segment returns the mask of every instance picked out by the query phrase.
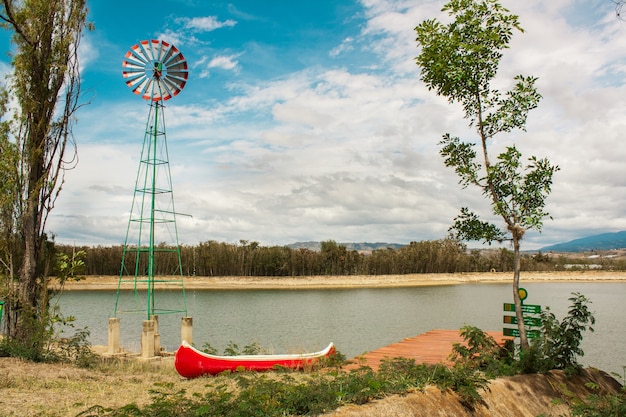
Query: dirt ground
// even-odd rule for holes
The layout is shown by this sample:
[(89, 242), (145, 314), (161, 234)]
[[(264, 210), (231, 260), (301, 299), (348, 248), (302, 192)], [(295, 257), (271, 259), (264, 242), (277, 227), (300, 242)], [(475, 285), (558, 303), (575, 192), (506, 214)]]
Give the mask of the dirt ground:
[[(395, 275), (314, 276), (296, 277), (184, 277), (184, 285), (186, 289), (226, 290), (241, 289), (305, 289), (366, 287), (370, 288), (385, 287), (405, 287), (435, 285), (450, 285), (467, 283), (504, 282), (512, 282), (512, 273), (490, 272), (492, 273), (417, 274)], [(521, 276), (521, 282), (547, 282), (570, 281), (595, 282), (626, 282), (626, 272), (620, 271), (608, 271), (589, 270), (585, 271), (539, 272), (523, 272)], [(107, 290), (118, 289), (118, 276), (89, 276), (82, 280), (65, 284), (64, 290)], [(122, 286), (131, 286), (133, 283), (122, 283)]]

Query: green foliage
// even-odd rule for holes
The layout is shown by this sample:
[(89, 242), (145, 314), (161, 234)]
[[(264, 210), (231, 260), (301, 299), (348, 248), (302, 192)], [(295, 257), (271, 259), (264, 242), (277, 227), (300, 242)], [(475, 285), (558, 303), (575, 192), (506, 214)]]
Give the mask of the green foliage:
[(347, 365), (348, 361), (346, 355), (335, 349), (334, 353), (326, 357), (321, 357), (314, 368), (340, 368)]
[(451, 0), (441, 10), (455, 17), (455, 22), (445, 25), (435, 20), (426, 20), (416, 28), (419, 42), (422, 48), (422, 52), (417, 59), (417, 63), (422, 69), (422, 79), (430, 89), (436, 90), (437, 94), (447, 97), (449, 101), (462, 103), (468, 117), (477, 117), (481, 111), (477, 98), (487, 98), (489, 91), (489, 81), (495, 77), (502, 54), (502, 50), (507, 48), (514, 28), (521, 31), (516, 15), (512, 15), (495, 1)]
[(578, 401), (574, 402), (570, 407), (570, 412), (572, 417), (619, 417), (626, 416), (626, 388), (622, 388), (621, 392), (617, 394), (606, 394), (608, 395), (593, 394), (589, 395), (586, 402)]
[[(266, 353), (268, 352), (263, 351), (259, 345), (256, 341), (251, 342), (250, 344), (246, 345), (242, 348), (239, 347), (239, 345), (232, 341), (229, 341), (227, 346), (224, 350), (223, 355), (226, 356), (249, 355), (253, 355)], [(217, 349), (210, 345), (210, 343), (205, 343), (202, 348), (203, 352), (213, 355), (218, 355), (219, 353)]]
[(46, 323), (41, 321), (32, 311), (30, 314), (22, 313), (22, 326), (24, 326), (24, 331), (31, 335), (29, 339), (19, 338), (5, 337), (0, 340), (0, 356), (7, 356), (21, 358), (36, 362), (48, 361), (49, 357), (46, 347), (51, 339), (52, 335), (52, 330)]
[(589, 382), (584, 385), (589, 389), (595, 392), (587, 396), (584, 400), (579, 398), (576, 394), (561, 387), (563, 399), (558, 402), (563, 402), (568, 404), (571, 417), (621, 417), (626, 416), (626, 387), (623, 387), (618, 393), (610, 392), (601, 394), (599, 385), (593, 382)]
[(546, 197), (551, 192), (552, 178), (558, 167), (551, 165), (547, 159), (538, 159), (533, 156), (529, 158), (529, 162), (525, 168), (520, 160), (522, 155), (514, 146), (506, 148), (506, 152), (499, 154), (497, 163), (488, 168), (488, 179), (489, 189), (494, 202), (494, 213), (504, 218), (514, 219), (520, 222), (525, 229), (541, 230), (542, 224), (542, 219), (550, 215), (544, 211)]
[(84, 274), (86, 251), (73, 249), (71, 255), (61, 252), (56, 252), (56, 267), (55, 269), (57, 277), (61, 286), (67, 281), (79, 281), (85, 278), (80, 274)]
[(498, 344), (495, 339), (477, 327), (467, 325), (461, 328), (460, 333), (464, 339), (464, 343), (455, 343), (450, 358), (458, 366), (462, 366), (469, 369), (478, 370), (490, 377), (495, 377), (513, 373), (511, 368), (513, 361), (513, 347), (508, 344), (503, 347)]
[(240, 349), (238, 345), (230, 341), (227, 347), (223, 353), (228, 356), (247, 355), (254, 355), (262, 353), (261, 349), (256, 340)]
[(202, 347), (201, 350), (205, 353), (212, 355), (218, 355), (219, 353), (217, 349), (210, 344), (211, 343), (205, 342)]
[(577, 356), (584, 356), (584, 351), (580, 348), (584, 331), (594, 332), (595, 317), (588, 306), (591, 302), (588, 298), (579, 293), (573, 293), (569, 300), (571, 304), (566, 317), (560, 322), (548, 307), (541, 314), (542, 323), (541, 336), (533, 341), (529, 349), (521, 351), (518, 365), (521, 373), (546, 372), (553, 369), (562, 369), (569, 373), (578, 373), (581, 368), (577, 361)]
[[(66, 332), (74, 330), (75, 317), (62, 315), (58, 304), (50, 305), (49, 299), (53, 291), (48, 289), (43, 294), (44, 300), (41, 304), (47, 306), (47, 311), (38, 314), (33, 311), (29, 314), (22, 312), (21, 317), (21, 322), (24, 332), (30, 336), (26, 338), (6, 337), (0, 341), (0, 356), (6, 356), (17, 357), (37, 362), (71, 362), (83, 367), (91, 367), (97, 360), (95, 355), (92, 351), (89, 339), (90, 331), (86, 328), (77, 330), (69, 337), (64, 336)], [(77, 251), (71, 258), (64, 254), (58, 254), (56, 268), (59, 281), (61, 285), (69, 279), (74, 280), (82, 279), (78, 276), (84, 265), (83, 259), (84, 251)]]
[(475, 213), (469, 211), (469, 209), (465, 207), (461, 209), (461, 214), (454, 219), (454, 224), (449, 230), (455, 239), (462, 240), (472, 240), (483, 241), (486, 243), (490, 244), (496, 241), (502, 243), (506, 237), (506, 233), (496, 226), (488, 222), (482, 222)]
[(78, 329), (70, 338), (56, 339), (53, 352), (56, 360), (64, 362), (70, 362), (75, 364), (80, 367), (89, 368), (96, 366), (99, 361), (99, 357), (92, 351), (90, 342), (89, 341), (90, 331), (86, 328)]
[(86, 328), (77, 330), (69, 337), (62, 337), (57, 327), (61, 325), (65, 329), (74, 327), (71, 323), (72, 319), (62, 319), (57, 316), (58, 321), (45, 323), (31, 315), (27, 323), (31, 326), (28, 330), (32, 337), (28, 340), (6, 337), (0, 341), (0, 356), (6, 356), (20, 358), (36, 362), (60, 362), (73, 363), (81, 367), (91, 367), (97, 363), (98, 359), (91, 349), (89, 339), (90, 331)]

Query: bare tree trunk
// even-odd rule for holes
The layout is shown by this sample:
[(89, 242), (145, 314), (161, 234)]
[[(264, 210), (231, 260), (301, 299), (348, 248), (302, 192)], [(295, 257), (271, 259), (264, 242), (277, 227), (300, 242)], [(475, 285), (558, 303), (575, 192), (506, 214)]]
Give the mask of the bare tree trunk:
[(24, 341), (29, 337), (30, 330), (29, 327), (34, 323), (31, 321), (36, 319), (39, 308), (38, 302), (41, 297), (37, 282), (37, 266), (39, 239), (36, 224), (37, 210), (33, 210), (30, 197), (24, 219), (24, 228), (23, 232), (24, 240), (22, 264), (19, 269), (18, 278), (17, 296), (15, 302), (18, 305), (11, 306), (21, 312), (22, 317), (18, 316), (13, 329), (9, 329), (9, 336)]
[(522, 303), (519, 291), (519, 286), (521, 265), (520, 244), (520, 239), (517, 234), (513, 231), (514, 261), (513, 297), (515, 306), (515, 315), (517, 320), (520, 337), (520, 345), (521, 349), (525, 349), (529, 347), (525, 325), (523, 320)]

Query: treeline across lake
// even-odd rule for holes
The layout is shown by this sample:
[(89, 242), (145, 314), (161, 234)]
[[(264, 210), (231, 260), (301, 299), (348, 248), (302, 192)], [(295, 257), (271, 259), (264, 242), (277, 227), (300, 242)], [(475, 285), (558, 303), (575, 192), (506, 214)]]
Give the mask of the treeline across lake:
[[(331, 240), (322, 242), (320, 250), (279, 246), (262, 246), (257, 242), (241, 241), (237, 244), (209, 241), (193, 246), (180, 246), (182, 274), (186, 276), (301, 276), (324, 275), (378, 275), (424, 273), (443, 273), (505, 271), (513, 271), (513, 253), (506, 249), (482, 250), (468, 250), (465, 244), (451, 239), (414, 242), (397, 249), (388, 248), (364, 252), (351, 250)], [(84, 275), (120, 275), (123, 246), (76, 247), (56, 244), (57, 251), (70, 256), (78, 251), (84, 251)], [(624, 262), (613, 259), (593, 259), (593, 266), (585, 259), (536, 253), (525, 255), (522, 260), (522, 271), (551, 271), (578, 268), (626, 269)], [(160, 245), (154, 251), (155, 275), (177, 275), (181, 273), (178, 267), (178, 250)], [(145, 274), (147, 270), (147, 251), (143, 247), (138, 258), (133, 251), (127, 251), (124, 264), (125, 272), (134, 271), (137, 265), (141, 274)]]

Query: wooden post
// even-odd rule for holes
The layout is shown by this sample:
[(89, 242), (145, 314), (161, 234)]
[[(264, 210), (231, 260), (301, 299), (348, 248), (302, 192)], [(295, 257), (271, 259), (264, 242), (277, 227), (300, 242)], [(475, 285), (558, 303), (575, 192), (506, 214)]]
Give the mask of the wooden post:
[(107, 353), (112, 355), (120, 353), (120, 318), (109, 318), (108, 327), (108, 346)]
[(190, 344), (192, 344), (192, 339), (193, 321), (192, 317), (182, 317), (181, 328), (181, 341), (185, 341)]
[(142, 325), (141, 346), (141, 358), (150, 358), (154, 357), (154, 351), (155, 331), (154, 333), (155, 322), (152, 320), (144, 320)]

